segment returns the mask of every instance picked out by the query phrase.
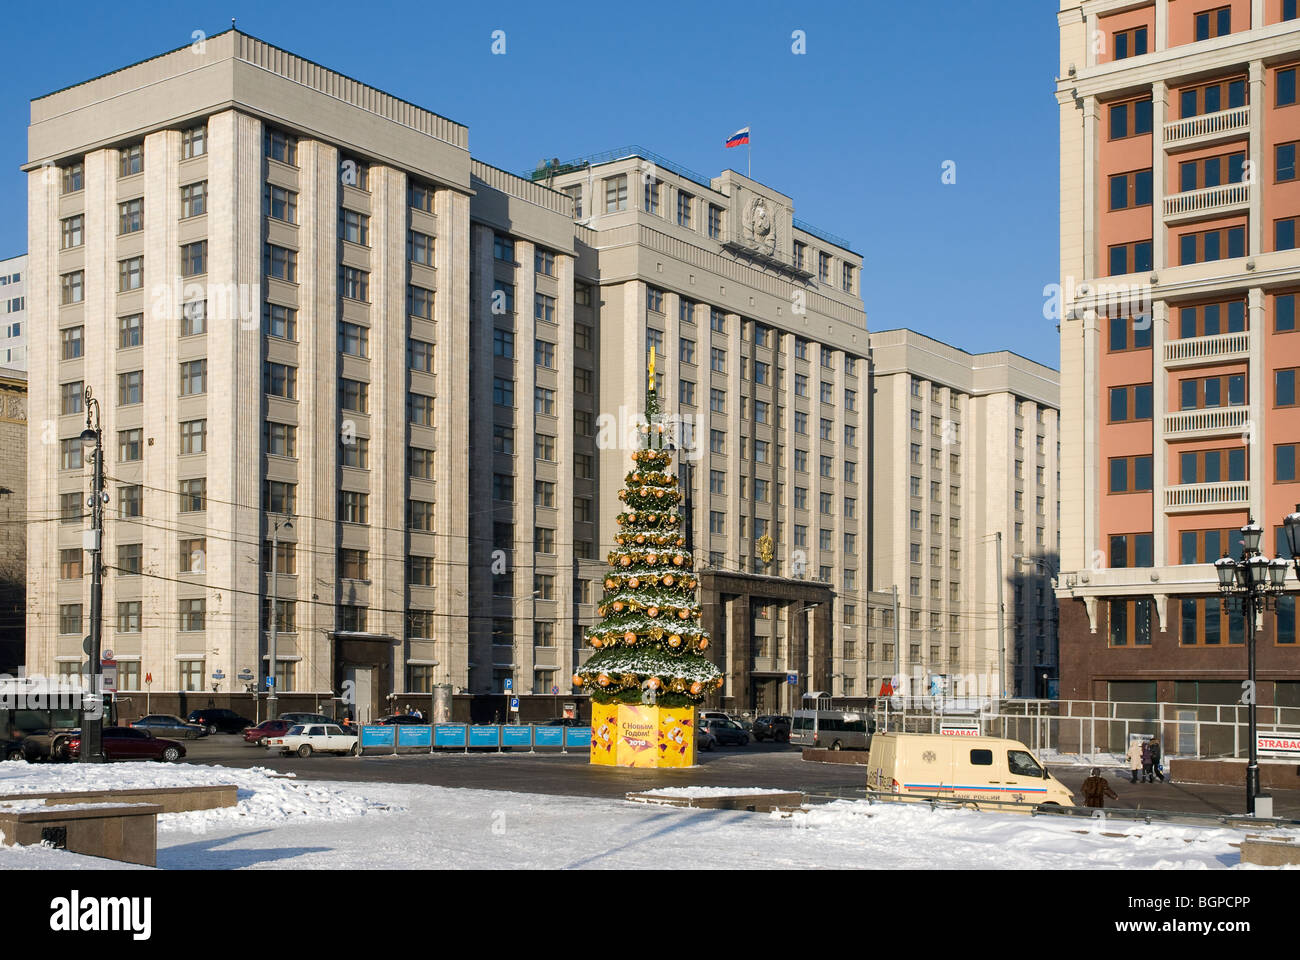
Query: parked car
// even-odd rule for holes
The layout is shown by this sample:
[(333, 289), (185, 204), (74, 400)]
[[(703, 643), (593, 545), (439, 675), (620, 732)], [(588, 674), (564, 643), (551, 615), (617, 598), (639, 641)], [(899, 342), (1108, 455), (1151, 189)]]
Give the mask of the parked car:
[(280, 736), (286, 733), (296, 723), (282, 719), (267, 720), (255, 726), (250, 727), (243, 732), (243, 739), (247, 743), (265, 747), (269, 738), (273, 736)]
[[(103, 753), (110, 760), (143, 760), (147, 759), (174, 762), (187, 755), (184, 746), (176, 741), (155, 737), (149, 730), (126, 727), (105, 727), (102, 732)], [(69, 741), (69, 757), (75, 761), (80, 755), (81, 738), (79, 734)]]
[(228, 709), (211, 708), (192, 711), (187, 718), (188, 723), (197, 724), (206, 728), (208, 733), (221, 733), (225, 734), (238, 733), (253, 725), (252, 721)]
[(337, 724), (297, 724), (292, 727), (282, 736), (269, 738), (267, 746), (269, 750), (278, 751), (285, 757), (295, 753), (300, 757), (306, 758), (314, 752), (331, 752), (355, 755), (359, 754), (358, 737), (354, 734), (345, 733)]
[(290, 712), (279, 714), (276, 719), (286, 721), (291, 725), (298, 724), (329, 723), (339, 723), (342, 721), (317, 713)]
[(173, 715), (148, 715), (129, 724), (130, 728), (147, 730), (157, 736), (161, 734), (186, 739), (196, 739), (207, 735), (207, 728), (201, 725), (186, 722)]
[(7, 761), (25, 761), (31, 763), (37, 762), (42, 756), (41, 747), (34, 741), (27, 738), (13, 740), (0, 740), (0, 760)]
[(756, 718), (753, 725), (752, 734), (755, 741), (772, 740), (778, 742), (788, 742), (791, 728), (791, 720), (790, 716), (772, 715), (764, 715)]
[(713, 718), (705, 721), (704, 725), (715, 738), (717, 743), (721, 745), (732, 744), (743, 746), (747, 745), (750, 739), (748, 734), (740, 724), (733, 720)]
[(717, 745), (718, 741), (716, 736), (703, 724), (696, 727), (696, 751), (712, 751)]
[(418, 717), (402, 714), (385, 717), (375, 721), (376, 724), (385, 725), (415, 724), (418, 725), (428, 725), (430, 721)]
[(575, 727), (589, 725), (575, 718), (554, 718), (541, 721), (535, 721), (536, 725)]

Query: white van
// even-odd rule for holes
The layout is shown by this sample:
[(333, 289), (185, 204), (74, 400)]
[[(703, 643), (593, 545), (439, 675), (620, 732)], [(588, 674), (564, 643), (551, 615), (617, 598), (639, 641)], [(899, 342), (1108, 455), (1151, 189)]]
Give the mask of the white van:
[(1049, 805), (1075, 805), (1073, 796), (1022, 743), (1014, 740), (979, 736), (949, 736), (937, 734), (878, 733), (872, 738), (868, 763), (867, 792), (973, 801), (997, 801)]

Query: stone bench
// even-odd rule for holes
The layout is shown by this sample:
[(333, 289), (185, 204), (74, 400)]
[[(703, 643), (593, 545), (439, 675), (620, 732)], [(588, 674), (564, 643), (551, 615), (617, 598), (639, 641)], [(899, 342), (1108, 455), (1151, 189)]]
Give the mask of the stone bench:
[(157, 805), (162, 813), (176, 813), (236, 806), (237, 800), (237, 787), (232, 784), (97, 790), (93, 791), (69, 791), (0, 795), (0, 802), (41, 799), (49, 806), (85, 803), (103, 803), (110, 802), (127, 804), (142, 803)]
[(37, 845), (45, 842), (70, 852), (148, 866), (156, 866), (157, 836), (157, 815), (163, 810), (158, 804), (88, 804), (52, 806), (46, 809), (7, 809), (0, 805), (0, 842), (9, 845)]
[(1300, 865), (1300, 845), (1286, 840), (1276, 839), (1248, 838), (1241, 843), (1241, 862), (1267, 866)]
[(626, 794), (627, 801), (700, 809), (715, 809), (738, 810), (753, 812), (788, 811), (801, 809), (804, 799), (803, 794), (799, 792), (748, 794), (741, 792), (734, 794), (710, 796), (690, 796), (657, 794), (652, 791)]

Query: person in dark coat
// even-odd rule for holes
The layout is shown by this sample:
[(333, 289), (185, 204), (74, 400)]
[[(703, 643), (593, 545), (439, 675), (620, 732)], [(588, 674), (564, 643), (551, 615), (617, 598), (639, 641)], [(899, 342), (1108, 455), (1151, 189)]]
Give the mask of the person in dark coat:
[(1145, 783), (1154, 783), (1152, 741), (1145, 741), (1142, 747), (1142, 769), (1143, 773), (1142, 778)]
[(1162, 770), (1162, 751), (1160, 742), (1158, 737), (1153, 737), (1149, 743), (1152, 763), (1151, 769), (1161, 782), (1165, 782), (1165, 777)]
[(1093, 808), (1104, 808), (1105, 798), (1118, 799), (1117, 794), (1110, 788), (1107, 780), (1101, 776), (1099, 768), (1093, 767), (1089, 776), (1082, 784), (1082, 789), (1085, 806)]

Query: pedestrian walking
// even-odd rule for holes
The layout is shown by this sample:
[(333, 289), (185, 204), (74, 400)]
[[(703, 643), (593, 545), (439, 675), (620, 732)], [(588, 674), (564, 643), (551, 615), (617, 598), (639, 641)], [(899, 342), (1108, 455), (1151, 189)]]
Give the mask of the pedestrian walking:
[(1131, 775), (1131, 783), (1137, 783), (1139, 779), (1139, 774), (1142, 769), (1142, 741), (1138, 739), (1132, 739), (1129, 744), (1127, 754), (1127, 758)]
[(1100, 775), (1100, 768), (1091, 768), (1090, 776), (1083, 782), (1082, 787), (1085, 805), (1091, 808), (1103, 808), (1106, 797), (1118, 799), (1117, 794), (1111, 789), (1107, 780)]
[(1141, 751), (1142, 769), (1142, 779), (1144, 783), (1154, 783), (1152, 741), (1146, 741), (1142, 743)]
[(1165, 782), (1165, 778), (1162, 768), (1162, 751), (1160, 742), (1158, 737), (1153, 737), (1150, 743), (1152, 762), (1152, 769), (1155, 775), (1159, 778), (1160, 782)]

